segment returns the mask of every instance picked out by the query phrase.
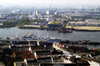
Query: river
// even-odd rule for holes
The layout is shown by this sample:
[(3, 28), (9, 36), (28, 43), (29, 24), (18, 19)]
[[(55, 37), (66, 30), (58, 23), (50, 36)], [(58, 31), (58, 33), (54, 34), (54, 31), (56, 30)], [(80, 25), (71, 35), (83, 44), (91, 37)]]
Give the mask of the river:
[[(58, 31), (49, 31), (45, 30), (33, 29), (20, 29), (16, 27), (11, 27), (13, 28), (0, 28), (0, 38), (3, 37), (5, 38), (8, 37), (12, 38), (16, 37), (16, 34), (18, 38), (19, 37), (20, 38), (26, 34), (30, 34), (28, 33), (36, 35), (37, 37), (38, 33), (40, 37), (47, 37), (47, 32), (49, 36), (49, 37), (53, 37), (60, 38), (63, 40), (70, 40), (74, 41), (81, 40), (88, 40), (98, 42), (100, 42), (100, 32), (87, 32), (77, 31), (73, 31), (73, 33), (58, 33)], [(99, 46), (95, 46), (97, 48), (99, 48), (100, 46), (98, 47)], [(94, 46), (90, 46), (93, 48), (95, 47)]]

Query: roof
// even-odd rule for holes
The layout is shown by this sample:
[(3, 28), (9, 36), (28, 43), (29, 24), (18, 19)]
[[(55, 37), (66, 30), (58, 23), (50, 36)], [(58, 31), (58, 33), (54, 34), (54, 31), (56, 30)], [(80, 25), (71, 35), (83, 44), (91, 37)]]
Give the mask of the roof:
[(3, 62), (0, 62), (0, 66), (5, 66)]
[(24, 55), (20, 57), (23, 59), (31, 59), (31, 58), (35, 59), (35, 55)]
[(19, 45), (17, 46), (11, 46), (12, 50), (14, 48), (29, 48), (31, 46), (27, 46)]
[(72, 21), (74, 22), (67, 22), (70, 23), (86, 23), (84, 21), (80, 21), (76, 22)]
[(25, 52), (20, 53), (23, 55), (28, 55), (33, 54), (29, 51), (25, 51)]
[(29, 58), (35, 58), (35, 55), (29, 55)]
[(20, 57), (23, 59), (27, 59), (28, 58), (27, 54), (25, 57), (25, 55)]
[(3, 53), (4, 52), (1, 48), (0, 51), (0, 53)]
[(29, 51), (26, 51), (21, 53), (21, 58), (24, 59), (30, 59), (31, 58), (35, 59), (35, 55), (31, 55), (33, 54)]
[(93, 23), (100, 23), (100, 20), (92, 19), (87, 19), (86, 22)]
[(16, 66), (20, 66), (25, 65), (25, 62), (23, 61), (17, 61), (13, 63), (17, 64), (16, 65)]
[(47, 24), (59, 24), (60, 26), (60, 23), (58, 22), (50, 22)]

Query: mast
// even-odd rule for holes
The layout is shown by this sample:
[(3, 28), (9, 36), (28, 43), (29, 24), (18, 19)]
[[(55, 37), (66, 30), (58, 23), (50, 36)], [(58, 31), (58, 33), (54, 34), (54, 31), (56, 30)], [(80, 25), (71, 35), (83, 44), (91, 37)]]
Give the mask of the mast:
[(48, 32), (47, 30), (47, 37), (49, 37)]
[(39, 30), (38, 33), (38, 37), (37, 44), (39, 47)]
[(49, 37), (48, 30), (47, 32), (47, 38), (46, 39), (50, 38)]
[(17, 36), (18, 30), (16, 30), (16, 38), (18, 38), (18, 34)]

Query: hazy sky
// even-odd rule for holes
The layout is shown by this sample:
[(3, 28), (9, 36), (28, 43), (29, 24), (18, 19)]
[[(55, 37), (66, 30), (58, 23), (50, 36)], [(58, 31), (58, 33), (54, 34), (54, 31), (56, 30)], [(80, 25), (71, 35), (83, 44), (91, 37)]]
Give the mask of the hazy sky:
[(51, 4), (83, 4), (96, 5), (100, 5), (100, 0), (0, 0), (0, 4), (35, 4), (33, 3), (37, 4), (35, 3), (40, 4), (41, 2), (41, 4), (45, 3), (44, 4), (46, 3)]

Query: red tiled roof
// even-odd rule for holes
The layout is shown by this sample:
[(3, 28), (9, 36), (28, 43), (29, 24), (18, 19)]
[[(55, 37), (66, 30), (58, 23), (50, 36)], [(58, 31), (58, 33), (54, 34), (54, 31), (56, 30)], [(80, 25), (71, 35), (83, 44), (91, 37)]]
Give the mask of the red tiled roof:
[(35, 55), (25, 55), (21, 56), (22, 59), (26, 59), (31, 58), (35, 59)]
[(22, 59), (27, 59), (29, 57), (27, 56), (21, 56)]
[(34, 58), (35, 60), (35, 55), (29, 55), (29, 58)]
[(22, 55), (28, 55), (33, 54), (29, 51), (24, 51), (26, 52), (22, 52)]
[(25, 51), (23, 52), (19, 53), (21, 52), (15, 54), (19, 55), (17, 56), (21, 55), (21, 58), (24, 59), (32, 58), (35, 59), (36, 58), (34, 54), (32, 55), (33, 54), (29, 51)]
[(26, 51), (21, 53), (22, 54), (21, 58), (24, 59), (32, 58), (35, 59), (35, 55), (31, 55), (33, 54), (29, 51)]

